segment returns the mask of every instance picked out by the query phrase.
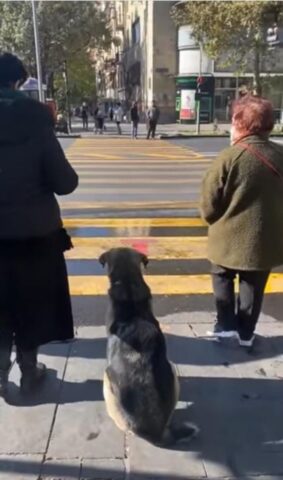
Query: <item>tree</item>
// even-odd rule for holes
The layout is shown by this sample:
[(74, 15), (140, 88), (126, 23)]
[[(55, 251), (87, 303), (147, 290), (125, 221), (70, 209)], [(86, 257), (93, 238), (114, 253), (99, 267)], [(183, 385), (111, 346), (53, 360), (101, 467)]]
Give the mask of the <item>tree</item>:
[[(41, 49), (42, 66), (44, 78), (51, 79), (61, 77), (65, 65), (67, 65), (70, 78), (70, 92), (73, 84), (77, 96), (79, 90), (83, 90), (81, 95), (86, 97), (94, 93), (95, 79), (92, 56), (94, 51), (107, 47), (110, 42), (110, 32), (104, 15), (97, 7), (97, 2), (91, 1), (39, 1), (37, 5), (37, 10)], [(23, 59), (32, 74), (36, 73), (31, 6), (30, 2), (24, 1), (1, 1), (0, 6), (0, 45), (2, 50), (15, 52)]]
[(187, 1), (177, 2), (171, 11), (177, 25), (190, 25), (192, 29), (192, 35), (197, 41), (202, 43), (205, 51), (212, 58), (224, 58), (223, 62), (228, 66), (234, 65), (237, 72), (254, 72), (254, 88), (259, 95), (262, 90), (261, 71), (264, 60), (270, 54), (266, 40), (267, 28), (275, 22), (281, 23), (283, 15), (283, 3), (279, 1), (231, 1), (211, 0), (209, 1)]

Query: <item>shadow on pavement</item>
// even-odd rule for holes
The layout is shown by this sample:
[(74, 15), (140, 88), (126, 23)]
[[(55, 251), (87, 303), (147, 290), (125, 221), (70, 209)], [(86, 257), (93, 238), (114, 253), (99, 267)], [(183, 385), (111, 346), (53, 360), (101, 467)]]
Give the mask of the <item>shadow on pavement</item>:
[(9, 386), (9, 394), (6, 401), (10, 406), (23, 407), (50, 404), (58, 404), (60, 405), (81, 402), (103, 401), (102, 382), (103, 381), (90, 379), (84, 382), (70, 382), (57, 378), (57, 371), (53, 369), (48, 369), (46, 379), (40, 388), (32, 395), (22, 395), (19, 389), (14, 385)]
[[(34, 477), (34, 479), (43, 480), (47, 479), (58, 480), (96, 480), (94, 479), (103, 480), (129, 480), (188, 480), (195, 477), (191, 477), (188, 475), (185, 476), (176, 474), (173, 479), (171, 475), (157, 475), (154, 473), (134, 473), (129, 475), (123, 472), (109, 468), (104, 469), (92, 467), (83, 467), (82, 476), (78, 476), (79, 468), (76, 466), (70, 465), (66, 459), (59, 464), (49, 461), (42, 477)], [(40, 465), (34, 461), (23, 461), (19, 459), (15, 460), (6, 458), (0, 462), (0, 473), (11, 472), (20, 475), (20, 474), (29, 475), (38, 475)]]
[[(258, 361), (258, 360), (275, 358), (283, 353), (283, 336), (279, 336), (265, 337), (257, 336), (253, 349), (241, 349), (236, 341), (218, 342), (208, 338), (179, 336), (172, 334), (165, 334), (168, 347), (168, 353), (170, 360), (177, 364), (208, 366), (224, 365), (226, 366)], [(71, 345), (70, 357), (76, 358), (95, 359), (104, 359), (106, 354), (106, 338), (77, 338)], [(45, 355), (56, 356), (65, 354), (49, 348), (46, 346), (43, 350)]]
[[(186, 445), (178, 445), (170, 450), (182, 451), (185, 457), (189, 451), (194, 457), (194, 461), (203, 462), (208, 477), (216, 477), (215, 471), (219, 472), (217, 478), (231, 475), (246, 478), (251, 475), (278, 475), (283, 473), (283, 445), (282, 436), (283, 427), (282, 412), (283, 382), (274, 379), (236, 378), (199, 376), (197, 377), (181, 377), (181, 402), (191, 403), (189, 408), (177, 409), (174, 415), (174, 421), (178, 423), (185, 421), (194, 422), (200, 429), (199, 436)], [(58, 380), (54, 383), (54, 372), (42, 392), (30, 402), (22, 402), (17, 406), (29, 406), (51, 402), (66, 403), (102, 400), (102, 389), (101, 382), (92, 380), (75, 384)], [(77, 470), (71, 465), (48, 463), (48, 474), (55, 478), (77, 478)], [(113, 471), (105, 469), (99, 477), (95, 467), (86, 469), (83, 479), (92, 478), (112, 479), (124, 477)], [(130, 479), (172, 479), (172, 472), (169, 476), (153, 473), (131, 474)], [(14, 460), (14, 472), (21, 473), (23, 468), (32, 472), (33, 463)], [(9, 459), (0, 459), (0, 472), (9, 471), (11, 466)], [(158, 449), (152, 446), (152, 454), (156, 456), (156, 466), (158, 467)], [(177, 471), (174, 479), (186, 480), (192, 477), (179, 475)], [(131, 450), (129, 458), (131, 465)], [(105, 453), (107, 457), (107, 444)]]

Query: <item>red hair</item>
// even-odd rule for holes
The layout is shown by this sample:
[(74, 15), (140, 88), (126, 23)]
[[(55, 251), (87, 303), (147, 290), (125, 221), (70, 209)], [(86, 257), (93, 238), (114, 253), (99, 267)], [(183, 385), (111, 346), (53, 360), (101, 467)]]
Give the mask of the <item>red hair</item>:
[(247, 95), (233, 103), (233, 123), (238, 130), (245, 135), (253, 135), (251, 134), (259, 135), (268, 134), (273, 129), (274, 123), (273, 107), (270, 101), (264, 98), (257, 96)]

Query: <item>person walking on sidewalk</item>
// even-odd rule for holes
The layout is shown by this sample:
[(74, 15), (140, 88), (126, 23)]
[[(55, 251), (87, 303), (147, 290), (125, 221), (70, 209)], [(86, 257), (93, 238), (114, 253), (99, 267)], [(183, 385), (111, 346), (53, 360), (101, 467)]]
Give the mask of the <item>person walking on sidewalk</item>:
[(120, 102), (118, 102), (114, 113), (114, 118), (117, 126), (118, 134), (122, 136), (121, 123), (123, 119), (123, 109)]
[(82, 119), (83, 125), (83, 129), (86, 131), (88, 131), (88, 107), (85, 101), (82, 105), (81, 112)]
[[(203, 180), (201, 207), (203, 216), (209, 225), (208, 238), (208, 256), (212, 263), (212, 279), (218, 320), (211, 335), (222, 338), (236, 336), (241, 346), (251, 347), (255, 338), (254, 333), (261, 309), (265, 288), (271, 269), (283, 263), (283, 169), (282, 165), (283, 147), (268, 140), (274, 125), (272, 104), (267, 100), (259, 97), (247, 95), (234, 103), (233, 108), (231, 135), (231, 146), (223, 151), (213, 163)], [(239, 298), (235, 302), (234, 283), (235, 277), (239, 277)]]
[(155, 138), (157, 124), (160, 116), (160, 111), (155, 101), (153, 101), (152, 104), (151, 109), (150, 107), (147, 113), (148, 121), (149, 124), (148, 129), (147, 139), (151, 138), (149, 137)]
[(65, 195), (72, 192), (78, 185), (78, 176), (66, 159), (62, 149), (54, 134), (54, 121), (46, 106), (23, 95), (17, 88), (27, 79), (27, 73), (23, 64), (15, 55), (3, 53), (0, 57), (0, 242), (0, 395), (5, 396), (7, 392), (9, 370), (11, 365), (11, 353), (14, 342), (17, 350), (17, 359), (21, 372), (21, 387), (24, 393), (31, 390), (45, 377), (45, 366), (37, 362), (37, 350), (40, 345), (53, 341), (60, 341), (73, 338), (73, 321), (66, 268), (63, 252), (71, 247), (71, 240), (63, 228), (58, 204), (54, 194)]
[(95, 124), (95, 130), (94, 128), (95, 133), (100, 132), (98, 133), (103, 134), (104, 124), (104, 113), (103, 108), (101, 104), (98, 104), (98, 105), (95, 110), (94, 114)]
[(139, 117), (138, 106), (137, 102), (133, 102), (130, 112), (131, 119), (132, 125), (132, 138), (133, 138), (137, 139), (138, 131)]

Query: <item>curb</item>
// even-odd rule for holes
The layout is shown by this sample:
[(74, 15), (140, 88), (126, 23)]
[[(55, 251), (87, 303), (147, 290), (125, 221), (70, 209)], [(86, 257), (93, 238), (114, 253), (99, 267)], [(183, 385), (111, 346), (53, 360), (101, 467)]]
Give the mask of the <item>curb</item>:
[(67, 139), (78, 138), (82, 138), (80, 134), (56, 134), (56, 137), (59, 138)]
[(208, 138), (212, 139), (217, 138), (227, 138), (231, 135), (226, 133), (220, 134), (208, 134), (202, 133), (204, 134), (181, 134), (171, 135), (163, 134), (159, 135), (159, 138), (162, 139), (166, 140), (167, 139), (177, 139), (196, 138)]

